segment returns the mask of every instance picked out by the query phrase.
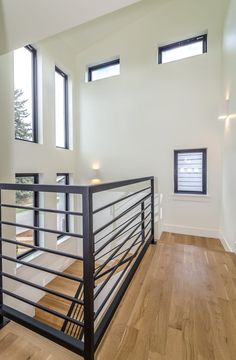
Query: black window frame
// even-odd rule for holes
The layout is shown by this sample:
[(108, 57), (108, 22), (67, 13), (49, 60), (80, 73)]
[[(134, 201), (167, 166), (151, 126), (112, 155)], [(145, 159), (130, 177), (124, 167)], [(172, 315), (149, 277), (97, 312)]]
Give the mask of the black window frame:
[[(63, 176), (65, 177), (65, 186), (70, 184), (70, 174), (68, 173), (58, 173), (57, 172), (56, 177)], [(65, 193), (65, 211), (69, 211), (70, 207), (70, 197), (69, 193)], [(70, 223), (69, 214), (65, 214), (65, 221), (66, 227), (65, 232), (69, 232), (70, 230)], [(62, 234), (57, 236), (57, 240), (58, 240), (64, 237), (66, 235), (62, 235)]]
[(159, 47), (158, 50), (158, 64), (163, 64), (162, 60), (162, 56), (163, 52), (180, 47), (198, 42), (203, 41), (203, 50), (202, 54), (207, 53), (208, 48), (208, 44), (207, 41), (208, 37), (207, 34), (203, 34), (205, 35), (201, 35), (184, 40)]
[(31, 52), (32, 58), (32, 140), (18, 138), (15, 134), (15, 140), (18, 140), (33, 143), (37, 143), (39, 142), (38, 135), (38, 80), (37, 59), (37, 50), (31, 45), (26, 45), (24, 48)]
[[(34, 184), (39, 184), (39, 174), (37, 173), (16, 173), (15, 176), (15, 178), (20, 177), (33, 177), (34, 179)], [(39, 246), (40, 244), (39, 230), (34, 230), (33, 232), (34, 236), (33, 243), (34, 246)], [(32, 210), (34, 214), (33, 223), (35, 227), (39, 227), (39, 211), (36, 210)], [(21, 259), (37, 251), (37, 249), (31, 249), (19, 255), (18, 254), (17, 259)], [(39, 196), (39, 192), (35, 191), (34, 194), (34, 202), (33, 207), (38, 208), (39, 208), (39, 201), (40, 203)]]
[(92, 82), (95, 80), (92, 80), (92, 75), (93, 71), (97, 71), (97, 70), (101, 69), (114, 65), (120, 65), (120, 58), (118, 58), (116, 59), (102, 63), (97, 65), (91, 66), (88, 67), (88, 82)]
[[(196, 149), (188, 149), (174, 150), (174, 193), (177, 194), (190, 194), (203, 195), (207, 195), (207, 148), (198, 148)], [(202, 191), (194, 191), (178, 190), (178, 154), (181, 153), (195, 153), (198, 152), (202, 153)]]
[[(68, 75), (57, 66), (55, 66), (55, 73), (57, 73), (64, 78), (64, 103), (65, 107), (64, 114), (64, 124), (65, 136), (64, 140), (65, 146), (58, 146), (56, 143), (56, 148), (59, 148), (68, 150), (69, 148), (69, 116), (68, 97)], [(57, 126), (57, 120), (55, 115), (55, 126)]]

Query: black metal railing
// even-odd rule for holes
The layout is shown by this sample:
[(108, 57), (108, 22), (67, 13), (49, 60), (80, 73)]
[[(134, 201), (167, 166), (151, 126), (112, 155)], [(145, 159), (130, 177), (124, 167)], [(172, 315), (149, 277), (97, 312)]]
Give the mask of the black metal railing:
[[(94, 360), (94, 354), (112, 317), (124, 294), (149, 244), (154, 241), (154, 177), (142, 178), (88, 186), (9, 184), (0, 184), (0, 217), (1, 222), (0, 237), (0, 285), (1, 289), (0, 298), (1, 311), (0, 316), (0, 326), (4, 326), (5, 318), (15, 321), (81, 355), (87, 360)], [(66, 211), (57, 208), (55, 199), (54, 208), (41, 206), (47, 196), (59, 193), (69, 194), (74, 199), (70, 204), (71, 209)], [(38, 192), (41, 207), (16, 204), (15, 191)], [(37, 245), (16, 238), (16, 228), (37, 231), (40, 241)], [(39, 215), (39, 226), (17, 221), (16, 213), (20, 211), (35, 212)], [(58, 230), (55, 217), (62, 213), (70, 217), (70, 231)], [(28, 257), (16, 257), (16, 246), (33, 250)], [(58, 242), (57, 235), (65, 237)], [(72, 249), (67, 244), (72, 244)]]

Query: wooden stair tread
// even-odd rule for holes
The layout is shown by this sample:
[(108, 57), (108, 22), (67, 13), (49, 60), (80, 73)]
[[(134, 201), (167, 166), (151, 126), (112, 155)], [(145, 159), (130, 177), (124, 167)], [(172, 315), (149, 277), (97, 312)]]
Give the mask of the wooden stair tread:
[(54, 316), (50, 314), (48, 314), (45, 316), (42, 311), (40, 312), (38, 312), (38, 308), (35, 315), (35, 319), (55, 329), (59, 330), (62, 328), (64, 321), (64, 320), (58, 317)]
[[(51, 294), (47, 293), (38, 301), (38, 304), (60, 313), (64, 315), (67, 315), (71, 305), (71, 301), (67, 300)], [(51, 281), (47, 284), (46, 288), (74, 297), (80, 283), (76, 281), (68, 279), (58, 276)], [(35, 319), (36, 319), (52, 327), (60, 330), (64, 322), (64, 320), (47, 312), (42, 310), (43, 309), (36, 308), (35, 313)], [(80, 277), (83, 277), (83, 262), (78, 260), (68, 267), (64, 272), (65, 273)]]
[(54, 290), (58, 292), (62, 292), (67, 295), (72, 296), (74, 296), (75, 292), (76, 292), (79, 285), (79, 282), (77, 282), (67, 279), (65, 279), (58, 277), (53, 280), (53, 281), (48, 284), (47, 283), (47, 288)]

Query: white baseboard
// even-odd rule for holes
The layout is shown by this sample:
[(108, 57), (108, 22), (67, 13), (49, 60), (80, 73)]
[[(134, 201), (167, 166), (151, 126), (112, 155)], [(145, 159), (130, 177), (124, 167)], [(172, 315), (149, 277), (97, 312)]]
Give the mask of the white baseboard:
[(225, 250), (230, 252), (234, 252), (232, 248), (229, 244), (229, 243), (224, 235), (222, 231), (219, 231), (219, 238)]
[(199, 236), (213, 238), (219, 238), (219, 230), (217, 229), (201, 228), (184, 226), (180, 225), (164, 224), (162, 224), (161, 230), (167, 232), (175, 233), (180, 234), (186, 235)]

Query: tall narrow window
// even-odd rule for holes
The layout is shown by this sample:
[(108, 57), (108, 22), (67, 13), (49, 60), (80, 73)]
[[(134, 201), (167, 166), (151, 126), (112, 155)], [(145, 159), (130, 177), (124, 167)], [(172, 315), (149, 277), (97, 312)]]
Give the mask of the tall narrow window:
[[(37, 230), (27, 228), (27, 225), (36, 227), (39, 226), (39, 220), (38, 211), (26, 209), (29, 207), (33, 207), (34, 208), (39, 206), (39, 196), (37, 192), (28, 191), (20, 190), (16, 190), (16, 204), (20, 207), (16, 209), (16, 222), (19, 226), (16, 227), (16, 240), (20, 242), (21, 245), (17, 245), (17, 257), (19, 258), (29, 254), (34, 250), (22, 244), (31, 245), (38, 245), (39, 241), (39, 235)], [(38, 174), (16, 174), (16, 184), (38, 184)]]
[(62, 71), (57, 67), (55, 69), (55, 112), (56, 134), (56, 146), (62, 148), (68, 149), (69, 145), (69, 141), (68, 120), (68, 76)]
[(27, 46), (14, 51), (14, 103), (15, 125), (15, 139), (34, 142), (38, 142), (37, 106), (37, 51), (30, 45)]
[[(62, 212), (57, 214), (57, 230), (63, 232), (69, 232), (69, 215), (64, 213), (63, 212), (65, 211), (69, 211), (69, 194), (66, 194), (62, 192), (58, 192), (60, 193), (57, 193), (57, 210), (62, 211)], [(57, 185), (69, 185), (69, 174), (57, 174)], [(64, 235), (59, 235), (58, 238), (60, 238)]]
[(207, 194), (207, 149), (192, 149), (190, 150), (174, 150), (174, 187), (175, 193), (198, 194)]
[(167, 45), (160, 47), (159, 46), (158, 55), (158, 63), (161, 64), (170, 62), (190, 57), (202, 54), (207, 52), (207, 34), (203, 35), (192, 38)]

